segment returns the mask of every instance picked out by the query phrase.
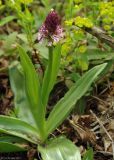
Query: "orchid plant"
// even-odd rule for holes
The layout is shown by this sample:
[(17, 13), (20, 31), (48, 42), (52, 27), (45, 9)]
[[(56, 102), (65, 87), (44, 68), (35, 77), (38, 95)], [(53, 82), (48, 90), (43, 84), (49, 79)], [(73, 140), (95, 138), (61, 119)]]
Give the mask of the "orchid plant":
[[(6, 116), (0, 115), (0, 133), (4, 133), (0, 138), (0, 152), (25, 151), (30, 149), (30, 145), (31, 146), (35, 147), (39, 153), (40, 152), (43, 160), (81, 160), (80, 152), (76, 146), (69, 140), (63, 136), (54, 138), (49, 138), (51, 133), (64, 121), (71, 111), (76, 103), (87, 91), (91, 85), (105, 67), (107, 65), (105, 64), (100, 65), (93, 68), (84, 74), (68, 91), (63, 98), (61, 98), (53, 108), (48, 117), (46, 119), (46, 108), (48, 104), (49, 95), (53, 88), (58, 74), (60, 64), (61, 54), (61, 45), (60, 40), (64, 37), (63, 30), (61, 26), (60, 19), (59, 15), (53, 10), (51, 10), (40, 29), (38, 33), (38, 41), (41, 42), (46, 39), (48, 43), (49, 53), (48, 64), (45, 71), (44, 75), (43, 80), (41, 80), (31, 60), (25, 50), (20, 46), (18, 46), (18, 51), (20, 58), (20, 62), (16, 62), (11, 65), (9, 69), (10, 81), (12, 90), (14, 94), (15, 114), (11, 114), (10, 116)], [(28, 145), (22, 145), (26, 143)]]

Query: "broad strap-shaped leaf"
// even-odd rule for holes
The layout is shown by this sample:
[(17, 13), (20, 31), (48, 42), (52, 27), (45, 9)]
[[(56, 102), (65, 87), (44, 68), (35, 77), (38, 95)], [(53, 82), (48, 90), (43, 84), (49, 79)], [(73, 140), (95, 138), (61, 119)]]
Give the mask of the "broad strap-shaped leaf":
[(22, 120), (26, 122), (27, 122), (33, 126), (37, 127), (36, 126), (36, 122), (35, 124), (34, 118), (31, 112), (30, 108), (30, 104), (27, 96), (25, 90), (25, 79), (22, 69), (21, 65), (17, 62), (13, 62), (10, 66), (9, 71), (10, 82), (12, 90), (14, 94), (14, 103), (16, 114), (17, 117)]
[(25, 77), (25, 83), (26, 93), (28, 97), (30, 103), (30, 107), (31, 113), (32, 113), (35, 120), (38, 128), (40, 132), (40, 137), (43, 137), (44, 131), (44, 125), (45, 115), (43, 106), (41, 100), (41, 92), (40, 94), (41, 90), (40, 83), (38, 76), (38, 74), (37, 74), (33, 65), (29, 57), (26, 53), (24, 49), (23, 48), (19, 46), (18, 48), (21, 61), (21, 62), (23, 69)]
[(16, 144), (11, 143), (7, 142), (0, 142), (0, 153), (14, 152), (22, 151), (20, 152), (25, 151), (27, 150), (22, 147)]
[(77, 82), (66, 94), (55, 106), (51, 113), (50, 114), (47, 120), (47, 136), (57, 127), (60, 125), (70, 112), (78, 100), (85, 94), (92, 83), (97, 77), (105, 67), (106, 66), (106, 62), (105, 64), (100, 65), (93, 68), (84, 74)]
[(29, 124), (23, 121), (16, 118), (5, 116), (0, 115), (0, 131), (1, 133), (5, 133), (7, 134), (16, 136), (24, 139), (33, 143), (38, 144), (39, 140), (38, 130), (33, 127)]
[[(1, 129), (0, 127), (0, 131), (1, 135), (2, 133), (7, 135), (16, 136), (25, 140), (34, 144), (38, 144), (38, 140), (36, 141), (37, 140), (33, 138), (32, 140), (28, 135), (29, 134), (23, 134), (16, 131), (10, 131), (5, 129)], [(33, 139), (34, 139), (34, 140), (33, 141)]]
[(81, 156), (78, 148), (69, 140), (63, 137), (58, 137), (60, 138), (57, 138), (53, 140), (50, 141), (49, 144), (48, 143), (46, 147), (43, 147), (39, 146), (39, 148), (38, 148), (41, 153), (42, 157), (43, 160), (81, 160)]
[(24, 140), (18, 137), (13, 136), (9, 136), (5, 135), (4, 136), (0, 136), (0, 152), (3, 152), (1, 153), (6, 152), (13, 152), (22, 151), (26, 151), (27, 149), (27, 142)]
[(45, 107), (46, 107), (48, 101), (49, 95), (55, 83), (59, 68), (60, 64), (61, 50), (61, 46), (59, 43), (55, 48), (51, 47), (49, 49), (49, 59), (47, 68), (45, 72), (42, 86), (42, 102)]
[(19, 137), (14, 136), (10, 135), (1, 135), (0, 138), (0, 142), (4, 142), (13, 143), (18, 143), (22, 144), (26, 143), (27, 145), (27, 141)]

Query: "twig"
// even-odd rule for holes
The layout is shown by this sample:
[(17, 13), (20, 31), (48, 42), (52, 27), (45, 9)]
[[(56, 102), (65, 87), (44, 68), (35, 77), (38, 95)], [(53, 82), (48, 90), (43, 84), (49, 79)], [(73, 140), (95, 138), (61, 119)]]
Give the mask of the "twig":
[(34, 47), (33, 49), (32, 58), (34, 62), (34, 58), (36, 58), (38, 63), (39, 63), (40, 66), (43, 74), (44, 74), (44, 70), (45, 70), (43, 65), (40, 59), (36, 49)]
[(1, 68), (0, 69), (0, 73), (3, 72), (7, 72), (8, 71), (8, 67), (3, 67)]
[(106, 33), (106, 32), (101, 29), (101, 28), (95, 26), (91, 28), (84, 27), (83, 29), (82, 27), (82, 29), (94, 36), (98, 39), (105, 43), (113, 49), (114, 49), (114, 38)]
[(106, 105), (107, 107), (108, 103), (98, 97), (94, 96), (90, 96), (93, 98), (99, 101), (100, 102), (101, 102), (105, 105)]
[(94, 153), (101, 153), (108, 156), (112, 156), (114, 155), (110, 152), (101, 151), (97, 151)]
[(102, 123), (99, 119), (95, 114), (95, 112), (94, 114), (92, 110), (90, 110), (91, 114), (95, 117), (97, 121), (104, 131), (106, 133), (112, 144), (113, 158), (113, 160), (114, 160), (114, 142), (112, 138)]

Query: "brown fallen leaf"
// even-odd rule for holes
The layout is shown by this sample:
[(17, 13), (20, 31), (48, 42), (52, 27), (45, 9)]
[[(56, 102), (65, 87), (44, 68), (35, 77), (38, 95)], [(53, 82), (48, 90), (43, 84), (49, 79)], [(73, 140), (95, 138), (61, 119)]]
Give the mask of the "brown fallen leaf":
[(71, 120), (69, 120), (70, 123), (78, 135), (82, 141), (87, 142), (91, 142), (93, 144), (97, 143), (96, 142), (96, 136), (93, 131), (92, 131), (89, 129), (90, 125), (89, 119), (90, 121), (90, 116), (88, 115), (86, 115), (84, 119), (84, 116), (79, 116), (81, 117), (77, 116)]
[(74, 129), (76, 132), (76, 136), (77, 134), (78, 139), (86, 143), (88, 142), (93, 145), (96, 149), (97, 150), (101, 151), (102, 150), (103, 150), (101, 146), (100, 147), (98, 143), (97, 142), (97, 138), (99, 137), (97, 137), (95, 132), (93, 130), (92, 132), (91, 124), (95, 121), (95, 117), (94, 119), (91, 115), (86, 115), (80, 116), (76, 115), (78, 116), (73, 116), (72, 120), (69, 120), (69, 121), (71, 125)]

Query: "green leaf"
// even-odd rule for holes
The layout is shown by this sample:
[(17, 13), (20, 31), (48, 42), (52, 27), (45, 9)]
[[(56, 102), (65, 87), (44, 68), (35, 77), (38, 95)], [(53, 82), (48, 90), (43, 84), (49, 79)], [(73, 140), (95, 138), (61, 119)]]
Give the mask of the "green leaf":
[(27, 141), (21, 138), (9, 135), (2, 135), (4, 136), (0, 136), (0, 142), (4, 142), (13, 143), (21, 143), (19, 144), (23, 143), (27, 143)]
[(28, 44), (28, 41), (26, 35), (21, 33), (22, 34), (19, 34), (16, 36), (26, 44)]
[(14, 102), (15, 106), (16, 116), (17, 117), (22, 120), (29, 123), (30, 124), (36, 127), (36, 122), (35, 124), (34, 118), (31, 112), (30, 108), (30, 104), (27, 96), (25, 90), (25, 79), (24, 74), (22, 70), (22, 68), (19, 64), (18, 62), (14, 62), (10, 65), (9, 70), (9, 74), (11, 86), (12, 90), (14, 94)]
[(15, 152), (22, 151), (20, 152), (25, 151), (27, 150), (22, 147), (16, 144), (14, 144), (6, 142), (0, 142), (0, 153), (1, 153), (5, 152), (3, 153), (11, 152)]
[(92, 147), (91, 149), (90, 147), (88, 151), (87, 149), (87, 152), (84, 154), (83, 159), (84, 160), (93, 160), (94, 159), (94, 155)]
[(25, 143), (26, 145), (26, 141), (18, 137), (13, 136), (9, 136), (5, 135), (4, 136), (0, 136), (0, 152), (13, 152), (22, 151), (26, 151), (26, 148), (24, 148), (28, 146), (24, 145)]
[(104, 71), (103, 69), (103, 72), (99, 75), (102, 77), (103, 77), (107, 74), (110, 73), (112, 67), (114, 63), (114, 55), (110, 60), (106, 61), (107, 62), (107, 66), (106, 66)]
[(69, 140), (63, 137), (58, 137), (60, 138), (57, 138), (53, 140), (50, 141), (49, 144), (48, 143), (46, 147), (39, 146), (38, 149), (41, 153), (43, 160), (81, 160), (81, 156), (78, 148)]
[(5, 116), (0, 115), (0, 131), (1, 133), (5, 133), (19, 137), (24, 139), (33, 143), (38, 144), (39, 140), (39, 137), (37, 129), (36, 129), (29, 124), (23, 121), (16, 118)]
[[(91, 61), (89, 60), (94, 60), (97, 59), (95, 60), (100, 59), (112, 59), (110, 58), (114, 55), (110, 52), (108, 51), (101, 51), (101, 50), (94, 47), (95, 48), (91, 48), (87, 50), (84, 54), (86, 55), (88, 60)], [(79, 55), (80, 57), (82, 56), (80, 55)]]
[(42, 88), (42, 102), (45, 107), (46, 107), (48, 101), (49, 95), (55, 83), (59, 68), (60, 64), (61, 50), (61, 46), (60, 44), (58, 45), (54, 48), (50, 47), (49, 52), (49, 59), (47, 69), (46, 69), (43, 81)]
[(75, 109), (75, 113), (77, 113), (79, 115), (83, 115), (85, 110), (86, 104), (87, 106), (86, 101), (86, 97), (84, 96), (82, 97), (78, 100), (76, 105), (77, 107)]
[(77, 82), (66, 94), (55, 106), (51, 113), (50, 114), (47, 120), (47, 135), (49, 134), (60, 125), (70, 112), (76, 103), (87, 91), (92, 83), (97, 77), (106, 66), (107, 65), (106, 63), (101, 65), (100, 65), (93, 68), (84, 74)]
[(11, 21), (17, 17), (14, 16), (8, 16), (4, 18), (0, 21), (0, 27)]
[(49, 7), (49, 1), (47, 0), (41, 0), (42, 2), (45, 6), (45, 7)]
[(40, 133), (40, 138), (41, 136), (43, 140), (44, 130), (45, 115), (44, 108), (41, 101), (41, 90), (39, 78), (31, 61), (29, 57), (26, 53), (24, 49), (20, 46), (18, 48), (21, 61), (22, 66), (23, 68), (25, 79), (25, 83), (26, 93), (28, 97), (30, 104), (30, 109), (33, 116), (35, 120)]
[(35, 49), (38, 50), (39, 50), (39, 54), (45, 59), (48, 60), (48, 49), (45, 44), (42, 44), (38, 43), (34, 45)]
[(15, 47), (14, 46), (16, 42), (17, 35), (18, 33), (17, 32), (13, 32), (13, 33), (8, 34), (10, 35), (4, 36), (4, 48), (5, 52), (4, 50), (5, 54), (9, 55), (14, 54)]
[(83, 59), (84, 56), (88, 61), (92, 60), (96, 61), (94, 60), (108, 60), (112, 59), (113, 55), (113, 53), (109, 51), (102, 51), (102, 50), (97, 48), (93, 46), (92, 46), (88, 47), (88, 48), (85, 52), (84, 54), (76, 54), (76, 57), (74, 57), (78, 60), (79, 58), (80, 60)]

